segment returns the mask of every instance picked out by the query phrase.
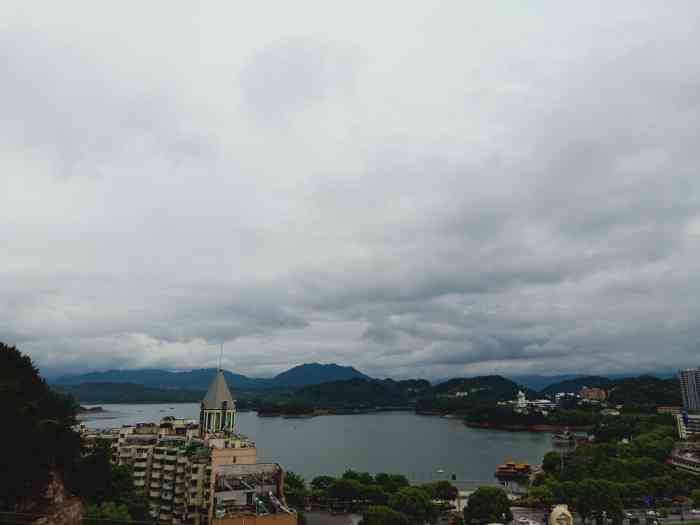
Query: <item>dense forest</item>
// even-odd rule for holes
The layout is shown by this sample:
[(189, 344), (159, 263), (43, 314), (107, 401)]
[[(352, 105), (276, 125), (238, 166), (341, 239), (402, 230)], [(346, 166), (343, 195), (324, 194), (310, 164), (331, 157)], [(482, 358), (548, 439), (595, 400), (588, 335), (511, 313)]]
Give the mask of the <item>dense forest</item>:
[(555, 503), (567, 503), (584, 517), (599, 517), (604, 510), (615, 523), (621, 523), (623, 506), (646, 506), (645, 498), (651, 498), (654, 506), (669, 505), (672, 497), (689, 496), (700, 484), (700, 479), (672, 468), (666, 461), (674, 443), (675, 431), (669, 416), (620, 416), (599, 421), (593, 433), (596, 437), (595, 442), (580, 446), (571, 454), (562, 459), (558, 452), (549, 452), (544, 458), (542, 472), (536, 479), (529, 496), (530, 502), (537, 505), (549, 505)]
[(126, 467), (110, 465), (110, 450), (98, 448), (89, 453), (83, 452), (79, 434), (73, 430), (77, 406), (71, 398), (51, 390), (43, 379), (29, 357), (24, 355), (16, 348), (0, 343), (0, 404), (6, 428), (12, 430), (3, 433), (3, 452), (0, 456), (0, 511), (27, 511), (41, 504), (49, 480), (53, 478), (63, 482), (68, 492), (78, 496), (86, 504), (85, 517), (92, 519), (114, 519), (127, 522), (133, 518), (145, 519), (145, 505), (135, 492), (130, 473)]

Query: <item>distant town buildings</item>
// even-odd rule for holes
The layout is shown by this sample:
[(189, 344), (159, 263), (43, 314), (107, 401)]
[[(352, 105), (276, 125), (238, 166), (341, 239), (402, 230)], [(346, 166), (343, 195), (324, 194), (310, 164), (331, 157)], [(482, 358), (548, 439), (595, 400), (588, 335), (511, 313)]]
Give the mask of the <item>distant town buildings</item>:
[(671, 414), (673, 415), (680, 414), (682, 410), (680, 406), (657, 406), (657, 413), (660, 414)]
[(683, 408), (687, 411), (700, 411), (700, 368), (694, 369), (679, 370), (679, 376), (681, 388), (681, 392), (683, 404)]
[(606, 400), (608, 396), (607, 391), (601, 388), (594, 387), (590, 388), (585, 386), (578, 392), (580, 397), (589, 401), (595, 401), (602, 402)]
[(224, 378), (223, 372), (218, 370), (201, 404), (199, 421), (165, 417), (158, 423), (143, 423), (106, 431), (91, 432), (81, 428), (86, 449), (94, 448), (101, 442), (110, 444), (113, 463), (132, 467), (134, 486), (147, 500), (151, 517), (162, 524), (183, 525), (297, 525), (297, 514), (286, 506), (284, 498), (284, 472), (280, 465), (273, 463), (258, 464), (255, 443), (234, 431), (236, 413), (234, 400)]
[(519, 413), (538, 412), (542, 413), (546, 415), (552, 409), (556, 408), (556, 403), (549, 399), (544, 399), (528, 400), (525, 393), (519, 390), (515, 400), (499, 402), (500, 405), (509, 405), (513, 406), (514, 411)]

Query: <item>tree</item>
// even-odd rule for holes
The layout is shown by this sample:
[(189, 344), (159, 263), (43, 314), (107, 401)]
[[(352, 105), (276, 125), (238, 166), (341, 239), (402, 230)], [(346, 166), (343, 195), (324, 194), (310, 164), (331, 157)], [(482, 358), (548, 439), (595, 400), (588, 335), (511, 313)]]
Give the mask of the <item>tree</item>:
[(409, 486), (409, 481), (405, 476), (401, 475), (392, 475), (385, 473), (378, 473), (375, 477), (375, 481), (378, 485), (382, 486), (385, 491), (389, 493), (393, 493), (404, 487)]
[(390, 497), (388, 503), (390, 508), (407, 516), (412, 523), (423, 523), (432, 521), (436, 515), (436, 509), (432, 502), (431, 498), (427, 491), (421, 488), (415, 487), (404, 487)]
[(543, 471), (550, 475), (554, 475), (558, 473), (560, 469), (561, 465), (561, 454), (555, 451), (551, 451), (546, 453), (543, 459), (542, 466)]
[(369, 506), (363, 514), (361, 525), (410, 525), (407, 516), (397, 511), (385, 506)]
[(346, 503), (352, 502), (360, 497), (360, 483), (355, 480), (343, 479), (335, 479), (328, 489), (328, 494), (329, 498)]
[(133, 521), (125, 504), (119, 504), (111, 501), (109, 502), (105, 502), (99, 505), (93, 504), (87, 505), (85, 510), (84, 517), (86, 525), (101, 525), (106, 520), (125, 522)]
[(317, 476), (311, 481), (310, 485), (313, 490), (327, 490), (334, 480), (334, 478), (330, 476)]
[(510, 507), (510, 503), (506, 494), (502, 489), (495, 487), (480, 487), (470, 496), (467, 505), (464, 510), (464, 518), (466, 523), (507, 523), (513, 520), (513, 516)]
[(360, 485), (360, 495), (361, 499), (374, 505), (386, 505), (389, 497), (387, 493), (383, 490), (381, 486), (374, 484), (367, 485)]
[(439, 501), (443, 501), (443, 502), (456, 500), (458, 496), (458, 489), (449, 482), (450, 481), (442, 480), (435, 483), (434, 486), (433, 498)]
[(82, 499), (95, 504), (99, 505), (105, 502), (115, 500), (115, 494), (112, 476), (112, 468), (107, 449), (103, 447), (97, 446), (93, 452), (81, 458), (78, 463), (76, 469), (67, 480), (67, 484), (69, 489)]
[(537, 504), (544, 506), (549, 506), (554, 504), (555, 500), (552, 489), (549, 485), (546, 484), (530, 488), (529, 494), (530, 498)]
[(0, 509), (22, 509), (23, 505), (39, 499), (43, 494), (52, 473), (61, 478), (66, 471), (72, 469), (80, 454), (80, 436), (71, 429), (75, 422), (75, 403), (70, 399), (51, 391), (28, 356), (23, 355), (17, 348), (0, 343), (0, 410), (5, 428), (9, 429), (3, 436), (3, 454), (0, 454)]
[(691, 494), (691, 498), (693, 505), (694, 508), (700, 508), (700, 489), (694, 489)]
[(449, 481), (443, 480), (435, 482), (422, 485), (421, 488), (427, 491), (432, 499), (443, 502), (456, 500), (458, 493), (458, 489), (452, 485)]
[(585, 520), (592, 516), (600, 516), (604, 511), (610, 519), (621, 518), (623, 506), (617, 487), (614, 483), (604, 480), (598, 480), (588, 479), (579, 483), (577, 487), (578, 492), (575, 503), (576, 509)]
[(284, 481), (285, 487), (285, 498), (290, 505), (297, 507), (303, 507), (308, 493), (304, 479), (300, 476), (293, 472), (290, 471), (285, 473)]

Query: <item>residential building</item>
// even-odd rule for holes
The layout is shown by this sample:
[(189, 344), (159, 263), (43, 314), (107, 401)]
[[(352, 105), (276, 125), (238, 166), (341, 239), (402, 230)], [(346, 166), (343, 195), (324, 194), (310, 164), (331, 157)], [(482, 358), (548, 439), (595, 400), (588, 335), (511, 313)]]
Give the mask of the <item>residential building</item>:
[(580, 397), (589, 401), (596, 401), (601, 402), (607, 400), (607, 391), (601, 388), (593, 387), (591, 388), (584, 386), (579, 392)]
[(217, 469), (213, 488), (215, 504), (214, 517), (213, 523), (217, 525), (244, 525), (248, 523), (256, 525), (295, 525), (296, 521), (295, 513), (287, 507), (283, 500), (283, 472), (279, 465), (272, 463), (247, 465), (226, 465)]
[(700, 450), (696, 444), (678, 444), (672, 453), (669, 459), (670, 464), (680, 470), (696, 475), (700, 475)]
[(676, 423), (679, 437), (683, 440), (685, 440), (694, 435), (700, 435), (700, 414), (695, 414), (684, 412), (674, 416)]
[[(284, 471), (278, 464), (258, 464), (255, 443), (233, 431), (236, 419), (235, 401), (226, 383), (223, 371), (218, 370), (201, 404), (199, 424), (192, 420), (180, 419), (169, 416), (162, 419), (160, 423), (143, 423), (127, 426), (108, 432), (83, 432), (84, 439), (94, 445), (99, 440), (109, 440), (112, 448), (112, 461), (117, 464), (131, 466), (135, 487), (147, 500), (151, 517), (163, 524), (182, 525), (202, 525), (213, 523), (216, 508), (215, 501), (217, 476), (241, 477), (249, 482), (251, 477), (266, 480), (266, 484), (256, 486), (257, 496), (267, 503), (252, 507), (231, 505), (223, 494), (220, 506), (225, 510), (226, 525), (238, 525), (236, 512), (243, 516), (247, 524), (296, 525), (297, 514), (284, 503), (283, 481)], [(274, 491), (267, 483), (273, 476), (276, 483)]]
[(700, 411), (700, 368), (694, 369), (679, 370), (679, 376), (683, 406), (686, 411)]
[(673, 415), (680, 414), (682, 410), (683, 409), (679, 406), (657, 406), (657, 410), (656, 408), (658, 414), (671, 414)]

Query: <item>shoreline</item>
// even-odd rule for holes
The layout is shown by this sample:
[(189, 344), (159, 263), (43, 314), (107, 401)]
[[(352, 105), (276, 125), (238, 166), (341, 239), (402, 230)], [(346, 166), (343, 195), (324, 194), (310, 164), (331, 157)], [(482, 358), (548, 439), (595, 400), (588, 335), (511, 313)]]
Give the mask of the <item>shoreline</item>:
[(312, 412), (299, 414), (280, 412), (262, 412), (251, 409), (251, 411), (256, 412), (258, 417), (268, 418), (279, 417), (289, 419), (306, 419), (315, 417), (326, 416), (351, 415), (358, 415), (382, 413), (405, 412), (415, 413), (412, 407), (378, 407), (376, 408), (340, 409), (317, 409)]
[(488, 429), (495, 430), (500, 430), (512, 432), (526, 432), (541, 433), (560, 432), (568, 428), (572, 432), (586, 432), (591, 430), (594, 426), (577, 426), (555, 425), (540, 424), (538, 425), (514, 425), (490, 423), (481, 423), (464, 421), (464, 425), (470, 428)]

